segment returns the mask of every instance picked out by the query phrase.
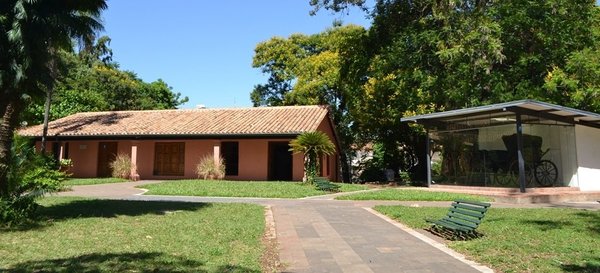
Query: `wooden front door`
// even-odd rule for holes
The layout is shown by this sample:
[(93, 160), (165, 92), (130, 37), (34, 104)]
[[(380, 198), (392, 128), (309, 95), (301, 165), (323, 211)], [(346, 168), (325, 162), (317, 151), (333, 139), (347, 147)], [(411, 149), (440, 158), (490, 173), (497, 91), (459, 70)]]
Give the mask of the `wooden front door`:
[(165, 176), (184, 176), (185, 158), (185, 142), (159, 142), (155, 144), (154, 175)]
[(100, 142), (99, 145), (98, 155), (98, 159), (97, 176), (100, 177), (108, 177), (112, 176), (112, 171), (110, 167), (110, 163), (115, 160), (117, 152), (117, 142)]
[(292, 154), (289, 150), (289, 142), (269, 142), (269, 180), (274, 181), (291, 181), (293, 177), (292, 176), (293, 164)]

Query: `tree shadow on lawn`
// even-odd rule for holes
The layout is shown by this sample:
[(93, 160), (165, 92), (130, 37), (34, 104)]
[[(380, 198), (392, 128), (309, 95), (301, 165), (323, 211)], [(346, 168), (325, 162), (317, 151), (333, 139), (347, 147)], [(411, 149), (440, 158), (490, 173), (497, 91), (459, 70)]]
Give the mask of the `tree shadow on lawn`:
[(594, 259), (594, 260), (586, 262), (582, 265), (571, 264), (561, 265), (561, 269), (565, 272), (584, 273), (600, 273), (600, 259)]
[(138, 216), (151, 214), (152, 215), (164, 215), (181, 211), (195, 211), (212, 206), (210, 203), (195, 203), (160, 201), (141, 201), (119, 200), (108, 200), (90, 199), (88, 200), (77, 200), (61, 203), (41, 206), (38, 211), (39, 217), (34, 222), (24, 225), (7, 229), (3, 231), (22, 231), (43, 228), (55, 222), (80, 218), (112, 218), (120, 216)]
[[(556, 229), (561, 229), (575, 226), (574, 221), (578, 220), (573, 218), (569, 221), (560, 221), (548, 219), (549, 220), (525, 220), (521, 222), (528, 224), (534, 224), (540, 227), (541, 231), (546, 231)], [(583, 211), (575, 213), (575, 217), (582, 219), (580, 221), (586, 222), (586, 228), (591, 232), (596, 234), (600, 234), (600, 212), (596, 211)]]
[[(583, 218), (587, 218), (591, 224), (589, 227), (590, 231), (591, 231), (597, 234), (600, 234), (600, 212), (598, 211), (581, 211), (583, 212), (578, 212), (576, 215)], [(600, 273), (600, 270), (596, 271)]]
[(535, 225), (539, 227), (541, 231), (546, 231), (558, 229), (562, 229), (564, 228), (573, 226), (573, 223), (569, 221), (565, 221), (545, 220), (524, 220), (523, 223), (525, 223), (529, 225)]
[(18, 273), (33, 272), (128, 272), (198, 272), (202, 273), (221, 272), (242, 272), (259, 273), (259, 271), (235, 265), (222, 265), (211, 271), (206, 269), (204, 263), (180, 257), (157, 252), (139, 252), (137, 253), (96, 253), (66, 258), (37, 261), (30, 261), (17, 264), (5, 269), (0, 269), (4, 272)]

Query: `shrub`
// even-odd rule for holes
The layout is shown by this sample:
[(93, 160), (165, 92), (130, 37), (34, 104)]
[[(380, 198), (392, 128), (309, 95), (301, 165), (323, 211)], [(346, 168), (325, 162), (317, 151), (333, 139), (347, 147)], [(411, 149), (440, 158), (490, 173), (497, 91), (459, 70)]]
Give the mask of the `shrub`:
[(9, 190), (7, 195), (0, 197), (0, 224), (7, 226), (20, 224), (33, 219), (37, 206), (35, 200), (47, 193), (59, 191), (63, 188), (62, 182), (69, 176), (58, 170), (58, 165), (52, 158), (45, 155), (36, 154), (33, 145), (23, 138), (19, 137), (15, 137), (12, 156), (8, 171)]
[(0, 197), (0, 220), (3, 226), (9, 226), (18, 225), (23, 223), (34, 218), (38, 206), (35, 200), (32, 196), (24, 196), (20, 197), (14, 196), (8, 196), (6, 197)]
[(319, 165), (318, 159), (323, 155), (331, 155), (335, 153), (335, 146), (324, 132), (317, 131), (312, 132), (306, 132), (299, 135), (289, 143), (290, 148), (289, 150), (296, 154), (299, 153), (304, 153), (304, 182), (311, 184), (313, 184), (318, 171)]
[(212, 155), (206, 155), (200, 159), (200, 162), (196, 166), (196, 173), (198, 176), (198, 178), (207, 179), (223, 179), (225, 175), (225, 166), (224, 159), (220, 157), (216, 163)]
[(132, 163), (131, 159), (128, 155), (123, 153), (119, 153), (115, 158), (115, 160), (110, 163), (110, 167), (112, 171), (112, 176), (116, 178), (118, 178), (129, 179), (131, 172), (132, 167)]

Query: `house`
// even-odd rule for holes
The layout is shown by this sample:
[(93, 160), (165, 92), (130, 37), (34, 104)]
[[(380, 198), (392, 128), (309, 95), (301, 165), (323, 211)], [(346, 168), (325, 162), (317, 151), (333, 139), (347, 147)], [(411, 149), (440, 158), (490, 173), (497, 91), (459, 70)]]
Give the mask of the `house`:
[[(132, 171), (132, 176), (141, 179), (171, 179), (196, 178), (195, 167), (203, 156), (209, 155), (215, 158), (221, 157), (225, 160), (226, 170), (226, 179), (237, 180), (303, 180), (303, 155), (290, 153), (288, 143), (302, 132), (321, 131), (326, 133), (339, 151), (339, 146), (333, 124), (327, 106), (286, 106), (276, 107), (170, 110), (91, 112), (74, 114), (49, 123), (47, 147), (53, 151), (58, 159), (71, 159), (72, 163), (70, 170), (74, 177), (106, 177), (111, 175), (109, 164), (119, 152), (129, 155), (135, 167)], [(320, 175), (328, 177), (334, 181), (338, 181), (338, 153), (331, 156), (322, 156), (320, 167)], [(36, 125), (19, 130), (20, 135), (33, 138), (39, 147), (42, 133), (42, 125)]]
[[(427, 159), (428, 171), (428, 186), (432, 183), (466, 186), (489, 187), (508, 187), (519, 188), (522, 193), (528, 188), (555, 187), (576, 188), (582, 191), (600, 191), (600, 114), (580, 110), (533, 100), (522, 100), (517, 101), (402, 118), (402, 122), (412, 122), (423, 125), (427, 132), (428, 142)], [(432, 170), (432, 157), (440, 159), (434, 163), (439, 167)]]

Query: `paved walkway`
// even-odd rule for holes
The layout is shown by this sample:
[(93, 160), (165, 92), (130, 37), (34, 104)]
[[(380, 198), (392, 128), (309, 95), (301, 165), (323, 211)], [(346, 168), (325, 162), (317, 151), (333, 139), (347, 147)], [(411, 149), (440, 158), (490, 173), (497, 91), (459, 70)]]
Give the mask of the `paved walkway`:
[[(447, 207), (450, 202), (409, 202), (387, 201), (349, 201), (331, 200), (332, 196), (326, 196), (303, 199), (228, 198), (210, 197), (158, 196), (139, 195), (144, 192), (134, 186), (157, 182), (147, 181), (99, 185), (75, 186), (71, 192), (60, 193), (61, 196), (80, 196), (130, 200), (200, 202), (224, 202), (253, 203), (270, 206), (273, 213), (280, 252), (280, 260), (286, 267), (285, 272), (480, 272), (492, 272), (487, 268), (471, 263), (452, 251), (406, 228), (400, 228), (394, 223), (367, 209), (378, 204), (400, 204), (410, 206), (438, 206)], [(600, 204), (589, 203), (557, 204), (531, 204), (526, 207), (570, 207), (600, 209)], [(523, 205), (494, 203), (493, 207), (523, 207)]]

